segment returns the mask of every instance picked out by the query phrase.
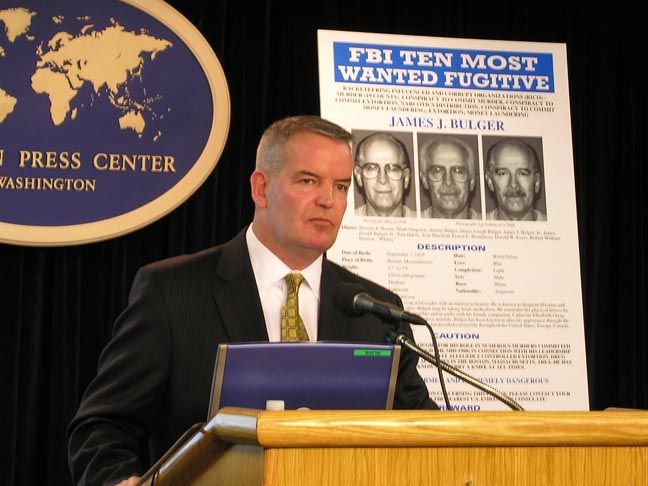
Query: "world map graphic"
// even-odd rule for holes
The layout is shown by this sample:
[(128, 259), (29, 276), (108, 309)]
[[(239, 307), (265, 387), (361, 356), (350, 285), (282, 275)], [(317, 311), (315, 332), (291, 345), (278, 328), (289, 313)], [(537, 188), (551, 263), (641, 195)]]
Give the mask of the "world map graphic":
[[(30, 31), (32, 20), (39, 12), (20, 7), (0, 10), (0, 60), (11, 53), (12, 44), (22, 38), (34, 44), (35, 67), (28, 82), (34, 93), (48, 97), (49, 103), (49, 116), (53, 125), (58, 126), (77, 118), (79, 110), (92, 109), (99, 99), (107, 101), (116, 111), (115, 124), (122, 130), (130, 130), (141, 138), (149, 121), (166, 117), (171, 108), (159, 110), (162, 94), (149, 93), (146, 87), (144, 74), (148, 64), (155, 61), (158, 55), (172, 48), (173, 44), (167, 40), (152, 36), (144, 28), (137, 32), (124, 29), (116, 20), (110, 19), (109, 25), (97, 29), (90, 17), (77, 17), (69, 20), (62, 16), (52, 16), (51, 23), (67, 27), (44, 40)], [(9, 91), (3, 84), (3, 78), (0, 70), (0, 127), (21, 105), (19, 96)], [(151, 135), (154, 141), (163, 135), (158, 129)]]
[(0, 241), (23, 242), (36, 241), (74, 243), (120, 234), (149, 224), (188, 198), (202, 184), (214, 168), (224, 146), (229, 125), (229, 98), (225, 76), (214, 50), (194, 25), (166, 2), (145, 0), (66, 0), (61, 2), (42, 0), (19, 0), (15, 3), (0, 2)]

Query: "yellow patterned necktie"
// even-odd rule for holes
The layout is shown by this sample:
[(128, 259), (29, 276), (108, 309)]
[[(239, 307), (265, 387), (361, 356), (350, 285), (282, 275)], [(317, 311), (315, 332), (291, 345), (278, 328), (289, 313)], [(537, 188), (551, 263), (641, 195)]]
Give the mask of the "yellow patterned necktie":
[(309, 337), (299, 312), (298, 296), (299, 288), (304, 279), (300, 273), (293, 273), (291, 272), (284, 277), (287, 284), (287, 297), (285, 306), (281, 309), (281, 341), (309, 341)]

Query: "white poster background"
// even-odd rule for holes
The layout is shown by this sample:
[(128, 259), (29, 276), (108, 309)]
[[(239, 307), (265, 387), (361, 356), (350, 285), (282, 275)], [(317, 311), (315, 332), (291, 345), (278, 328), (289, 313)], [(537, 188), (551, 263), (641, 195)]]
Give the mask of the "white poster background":
[[(390, 35), (334, 31), (318, 31), (321, 115), (351, 130), (357, 140), (369, 132), (384, 131), (394, 134), (405, 143), (411, 159), (410, 188), (404, 203), (417, 212), (415, 218), (355, 216), (354, 208), (365, 203), (355, 182), (338, 240), (328, 253), (330, 259), (393, 290), (402, 297), (405, 309), (422, 316), (434, 327), (443, 360), (512, 397), (527, 410), (588, 410), (588, 400), (566, 57), (565, 44), (494, 41)], [(434, 133), (456, 135), (475, 145), (478, 166), (471, 206), (483, 214), (480, 220), (422, 218), (422, 211), (431, 204), (418, 173), (418, 144)], [(519, 137), (537, 151), (543, 173), (542, 187), (534, 206), (547, 215), (547, 221), (501, 221), (484, 219), (495, 203), (484, 178), (486, 150), (498, 137)], [(509, 407), (447, 373), (444, 378), (453, 410), (501, 410)], [(434, 400), (444, 407), (436, 369), (421, 360), (419, 367)], [(417, 344), (432, 353), (431, 339), (425, 327), (414, 328)]]

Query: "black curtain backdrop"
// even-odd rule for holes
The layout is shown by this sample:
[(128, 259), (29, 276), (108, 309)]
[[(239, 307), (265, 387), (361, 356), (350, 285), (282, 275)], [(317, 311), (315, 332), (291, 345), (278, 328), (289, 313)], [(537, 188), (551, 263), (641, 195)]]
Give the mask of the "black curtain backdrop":
[(66, 426), (76, 410), (83, 391), (95, 373), (98, 355), (110, 337), (113, 321), (126, 304), (129, 287), (139, 266), (172, 255), (200, 250), (229, 239), (251, 220), (253, 211), (248, 182), (260, 133), (271, 121), (290, 114), (319, 114), (316, 32), (318, 28), (382, 33), (567, 43), (568, 56), (583, 299), (591, 408), (622, 407), (648, 408), (648, 377), (646, 315), (646, 219), (645, 96), (640, 74), (645, 57), (639, 38), (644, 25), (628, 1), (564, 2), (557, 6), (508, 0), (499, 2), (415, 2), (332, 0), (319, 4), (290, 0), (284, 2), (240, 0), (200, 1), (172, 0), (172, 4), (195, 24), (214, 48), (224, 68), (230, 88), (232, 115), (228, 142), (220, 162), (205, 184), (183, 205), (164, 218), (137, 232), (104, 242), (73, 247), (36, 248), (0, 245), (1, 315), (2, 431), (0, 474), (4, 484), (70, 484), (66, 453)]

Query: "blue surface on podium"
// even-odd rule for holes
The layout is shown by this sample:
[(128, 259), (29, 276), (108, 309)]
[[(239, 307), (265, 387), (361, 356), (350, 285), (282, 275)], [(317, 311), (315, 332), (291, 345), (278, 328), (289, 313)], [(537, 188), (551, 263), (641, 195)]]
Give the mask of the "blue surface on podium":
[(215, 414), (218, 409), (226, 406), (265, 409), (268, 400), (284, 401), (284, 409), (297, 409), (302, 408), (326, 410), (363, 409), (392, 409), (400, 352), (400, 347), (392, 344), (379, 345), (375, 344), (323, 342), (299, 343), (282, 343), (220, 344), (215, 366), (209, 417)]

